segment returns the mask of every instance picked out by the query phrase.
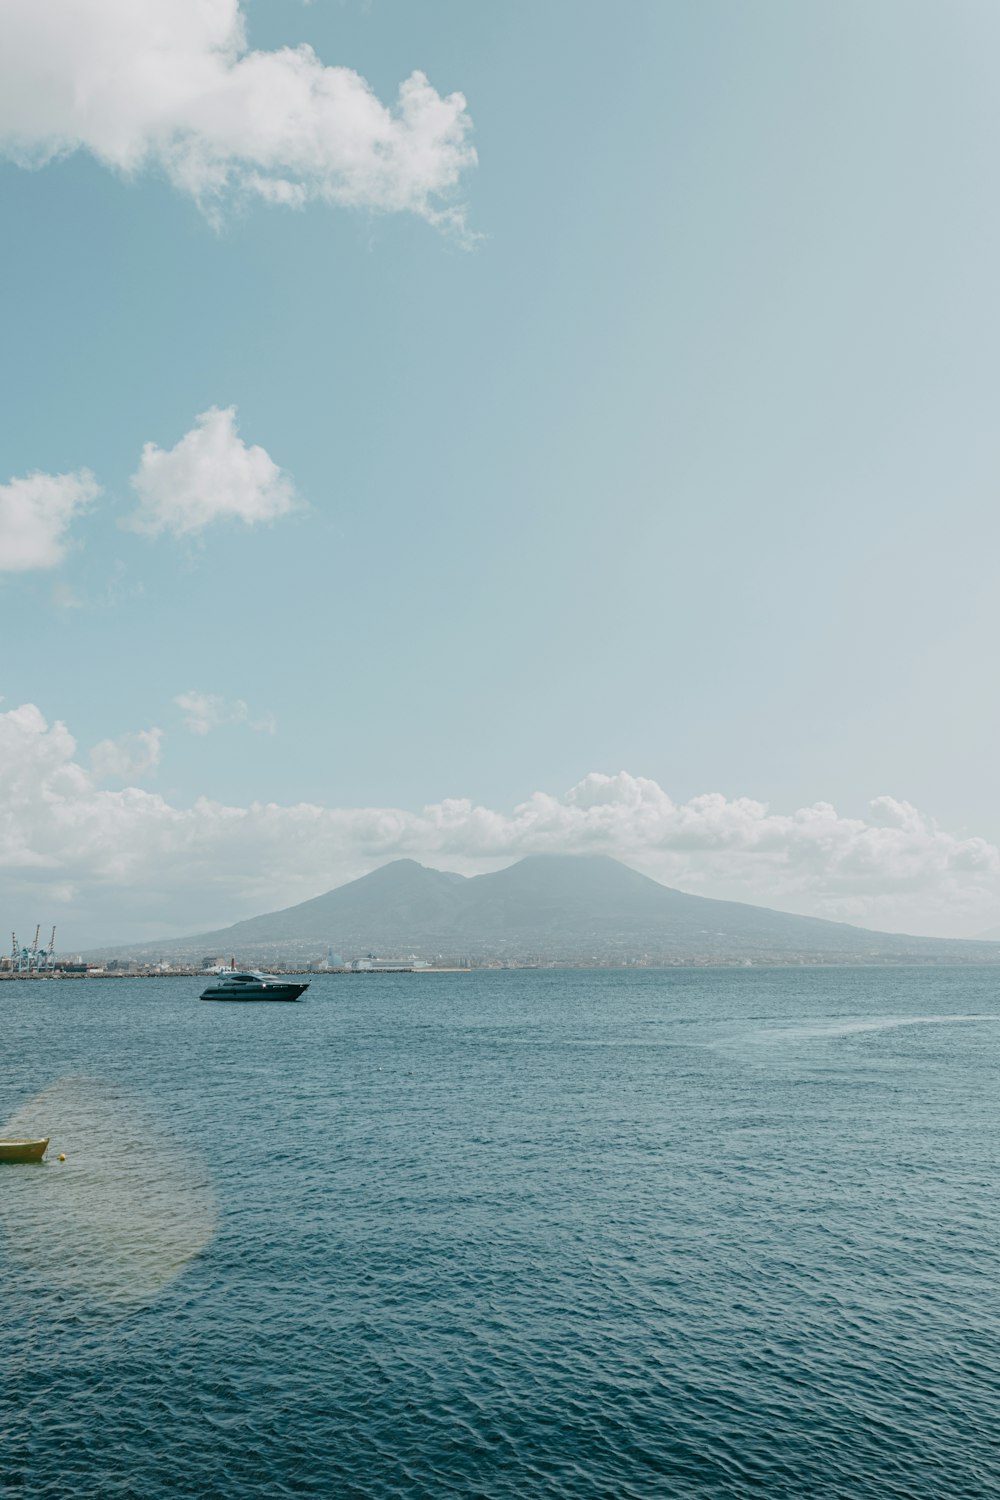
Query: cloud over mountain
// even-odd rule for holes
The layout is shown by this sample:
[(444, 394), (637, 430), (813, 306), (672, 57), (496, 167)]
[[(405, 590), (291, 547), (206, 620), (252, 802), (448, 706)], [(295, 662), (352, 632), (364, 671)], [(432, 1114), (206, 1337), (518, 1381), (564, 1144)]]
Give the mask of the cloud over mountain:
[(296, 206), (315, 200), (379, 211), (410, 211), (432, 221), (461, 221), (451, 197), (463, 171), (475, 163), (464, 97), (457, 92), (442, 98), (419, 70), (402, 83), (394, 106), (383, 105), (364, 79), (351, 68), (325, 65), (308, 45), (265, 51), (248, 49), (245, 16), (237, 0), (6, 0), (0, 8), (0, 149), (25, 165), (37, 165), (82, 148), (110, 166), (132, 174), (154, 165), (212, 213), (233, 194)]
[(398, 855), (431, 858), (472, 873), (532, 852), (609, 852), (673, 885), (899, 930), (960, 934), (986, 926), (1000, 902), (1000, 850), (982, 838), (956, 838), (906, 803), (878, 798), (868, 819), (845, 818), (823, 803), (787, 814), (773, 813), (758, 801), (708, 794), (677, 805), (655, 781), (630, 775), (590, 775), (561, 797), (539, 792), (507, 814), (455, 798), (414, 811), (394, 808), (338, 808), (313, 804), (229, 806), (205, 798), (183, 808), (136, 786), (104, 791), (79, 761), (75, 740), (63, 723), (48, 724), (38, 708), (29, 704), (0, 714), (0, 898), (5, 909), (29, 910), (74, 901), (80, 921), (100, 922), (104, 936), (126, 921), (160, 922), (191, 930), (304, 899)]
[(163, 737), (163, 732), (159, 727), (122, 735), (118, 740), (107, 739), (94, 746), (90, 754), (91, 771), (96, 779), (128, 780), (142, 777), (159, 766)]

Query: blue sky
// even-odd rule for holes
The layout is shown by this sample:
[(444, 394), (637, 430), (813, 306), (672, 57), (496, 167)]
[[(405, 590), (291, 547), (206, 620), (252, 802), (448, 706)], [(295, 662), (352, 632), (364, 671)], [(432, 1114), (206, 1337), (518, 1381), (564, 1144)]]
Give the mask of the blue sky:
[[(3, 377), (0, 486), (30, 474), (95, 476), (55, 549), (16, 569), (12, 513), (0, 527), (1, 711), (31, 706), (68, 728), (44, 785), (11, 768), (39, 765), (37, 721), (11, 725), (6, 798), (21, 851), (2, 890), (13, 921), (62, 920), (78, 940), (207, 926), (314, 893), (400, 852), (470, 871), (538, 847), (601, 847), (687, 888), (909, 930), (967, 932), (994, 925), (1000, 904), (1000, 806), (993, 766), (999, 716), (992, 681), (1000, 446), (995, 415), (1000, 230), (992, 172), (1000, 114), (993, 72), (1000, 20), (991, 4), (569, 4), (258, 0), (243, 7), (247, 46), (266, 59), (306, 42), (323, 65), (356, 70), (386, 107), (416, 69), (440, 98), (465, 95), (454, 180), (422, 199), (405, 171), (345, 206), (327, 165), (281, 162), (281, 127), (255, 103), (270, 175), (303, 190), (303, 207), (263, 200), (226, 120), (195, 100), (171, 138), (199, 144), (179, 165), (139, 87), (119, 98), (64, 38), (53, 0), (11, 0), (0, 68)], [(256, 446), (288, 503), (254, 525), (231, 514), (175, 536), (186, 469), (171, 453), (206, 412), (227, 410), (218, 462)], [(231, 24), (235, 0), (142, 0), (123, 35), (122, 0), (84, 0), (90, 32), (114, 37), (135, 80), (152, 64), (141, 24), (166, 16), (197, 64), (200, 16)], [(224, 831), (258, 802), (290, 817), (282, 850), (249, 833), (238, 872)], [(421, 808), (462, 799), (486, 810), (443, 838), (418, 821)], [(160, 529), (134, 530), (147, 443), (163, 457), (147, 487)], [(124, 853), (90, 856), (77, 831), (106, 814)], [(189, 190), (207, 150), (232, 170), (225, 191)], [(557, 809), (524, 830), (513, 811), (538, 793)], [(366, 807), (380, 815), (360, 833), (348, 815)], [(35, 816), (57, 799), (59, 827)]]

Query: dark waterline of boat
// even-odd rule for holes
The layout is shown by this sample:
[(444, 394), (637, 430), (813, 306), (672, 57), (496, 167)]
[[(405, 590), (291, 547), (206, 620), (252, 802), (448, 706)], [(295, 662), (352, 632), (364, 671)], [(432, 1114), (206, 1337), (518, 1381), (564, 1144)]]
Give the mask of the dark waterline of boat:
[(0, 1494), (63, 1497), (487, 1497), (926, 1497), (995, 1495), (1000, 1482), (995, 1426), (1000, 1377), (999, 1000), (991, 973), (962, 970), (549, 971), (370, 977), (363, 987), (318, 977), (301, 1005), (200, 1006), (197, 980), (87, 981), (3, 987), (0, 1136), (51, 1135), (47, 1163), (4, 1171), (0, 1185)]

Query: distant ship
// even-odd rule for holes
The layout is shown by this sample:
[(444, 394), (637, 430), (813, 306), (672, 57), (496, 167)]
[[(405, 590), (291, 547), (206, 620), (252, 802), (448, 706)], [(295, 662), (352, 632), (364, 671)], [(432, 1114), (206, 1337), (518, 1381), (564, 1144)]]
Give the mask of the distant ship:
[(226, 971), (215, 984), (209, 985), (199, 997), (203, 1000), (232, 1001), (296, 1001), (309, 986), (309, 982), (290, 982), (254, 971)]

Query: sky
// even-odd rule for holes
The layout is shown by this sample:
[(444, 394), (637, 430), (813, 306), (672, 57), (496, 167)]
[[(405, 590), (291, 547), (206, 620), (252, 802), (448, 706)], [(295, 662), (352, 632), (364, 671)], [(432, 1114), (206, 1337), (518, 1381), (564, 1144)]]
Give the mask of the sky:
[(1000, 927), (1000, 787), (996, 774), (1000, 430), (997, 425), (1000, 223), (994, 180), (1000, 11), (981, 0), (786, 0), (475, 5), (466, 0), (8, 0), (0, 10), (0, 913), (22, 936), (40, 922), (74, 948), (205, 930), (312, 896), (401, 854), (471, 875), (537, 850), (606, 852), (680, 888), (893, 930), (964, 936)]

